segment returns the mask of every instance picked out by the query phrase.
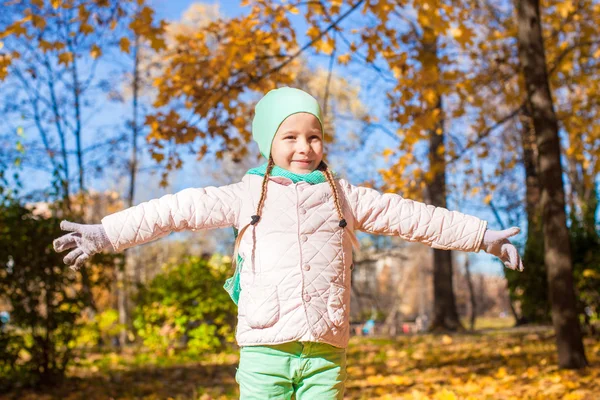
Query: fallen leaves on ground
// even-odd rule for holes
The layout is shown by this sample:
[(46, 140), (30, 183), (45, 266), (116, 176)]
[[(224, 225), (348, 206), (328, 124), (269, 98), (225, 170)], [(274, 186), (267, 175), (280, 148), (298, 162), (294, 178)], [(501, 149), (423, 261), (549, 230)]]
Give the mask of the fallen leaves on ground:
[[(579, 371), (558, 369), (554, 338), (550, 329), (508, 329), (475, 334), (402, 336), (394, 339), (353, 337), (348, 348), (348, 357), (346, 399), (421, 399), (442, 400), (465, 399), (545, 399), (590, 400), (600, 398), (600, 339), (585, 338), (586, 353), (591, 366)], [(71, 371), (69, 379), (58, 387), (40, 392), (27, 391), (10, 394), (5, 398), (34, 399), (147, 399), (201, 400), (238, 398), (239, 393), (235, 378), (238, 357), (236, 353), (222, 353), (203, 357), (201, 361), (171, 357), (162, 358), (140, 353), (119, 354), (92, 355)]]
[(492, 333), (451, 335), (423, 335), (393, 339), (376, 339), (352, 338), (348, 353), (348, 370), (349, 378), (346, 391), (347, 399), (429, 399), (436, 400), (469, 399), (549, 399), (591, 400), (600, 398), (600, 340), (591, 338), (585, 339), (586, 353), (591, 366), (583, 370), (577, 371), (558, 369), (554, 338), (550, 329), (531, 333), (526, 330), (511, 329)]

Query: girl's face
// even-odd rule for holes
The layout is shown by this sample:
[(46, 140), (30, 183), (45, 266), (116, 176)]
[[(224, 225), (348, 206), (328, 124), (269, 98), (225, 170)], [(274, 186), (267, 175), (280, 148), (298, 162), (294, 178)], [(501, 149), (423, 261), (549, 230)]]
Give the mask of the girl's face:
[(296, 113), (286, 118), (280, 126), (276, 133), (271, 146), (271, 155), (275, 164), (280, 167), (297, 174), (306, 174), (315, 170), (321, 162), (323, 157), (323, 146), (321, 126), (319, 121), (314, 115), (307, 113)]

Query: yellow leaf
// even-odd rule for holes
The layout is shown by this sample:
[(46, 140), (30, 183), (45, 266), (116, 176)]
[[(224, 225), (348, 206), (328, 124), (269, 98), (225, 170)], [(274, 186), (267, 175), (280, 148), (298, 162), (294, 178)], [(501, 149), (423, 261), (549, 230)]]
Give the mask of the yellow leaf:
[(556, 9), (560, 15), (564, 18), (568, 16), (571, 12), (575, 10), (575, 7), (572, 1), (565, 0), (558, 3), (556, 6)]
[(432, 106), (438, 103), (438, 97), (436, 92), (432, 89), (425, 89), (423, 93), (423, 97), (428, 104)]
[(600, 273), (591, 269), (587, 269), (583, 271), (583, 277), (586, 278), (595, 278), (600, 279)]
[(91, 47), (90, 54), (92, 57), (92, 58), (96, 59), (102, 55), (102, 49), (95, 44)]
[(51, 0), (51, 4), (54, 9), (58, 9), (59, 5), (60, 7), (61, 0)]
[(242, 57), (242, 61), (245, 63), (249, 63), (255, 60), (256, 56), (257, 55), (253, 52), (246, 52)]
[(65, 53), (61, 53), (58, 57), (59, 61), (59, 64), (63, 64), (67, 66), (73, 61), (74, 57), (73, 58), (73, 53), (69, 52), (63, 52)]
[(130, 52), (130, 42), (128, 38), (126, 37), (122, 37), (119, 42), (121, 51), (128, 53)]
[(67, 47), (63, 42), (55, 42), (52, 44), (52, 48), (55, 50), (61, 50)]
[(443, 335), (442, 338), (442, 343), (446, 345), (452, 344), (453, 343), (453, 339), (449, 336), (447, 335)]
[(4, 44), (1, 40), (0, 43), (0, 51), (4, 46)]
[(295, 15), (299, 13), (299, 11), (297, 7), (293, 6), (292, 6), (289, 8), (289, 12)]
[(317, 50), (327, 55), (329, 55), (333, 52), (334, 46), (334, 42), (332, 38), (330, 38), (326, 41), (322, 39), (315, 43), (314, 46)]
[(343, 65), (345, 65), (349, 63), (351, 57), (350, 54), (346, 54), (338, 56), (338, 62)]
[(450, 34), (454, 37), (453, 38), (463, 45), (467, 44), (468, 43), (472, 43), (472, 39), (474, 35), (472, 31), (466, 27), (464, 26), (460, 26), (462, 27), (453, 28), (450, 30)]
[(495, 376), (497, 377), (495, 378), (501, 379), (507, 376), (508, 375), (505, 367), (500, 367), (497, 372)]
[(571, 72), (573, 69), (573, 61), (571, 60), (566, 60), (561, 64), (560, 69), (561, 72), (567, 73)]
[(19, 359), (25, 362), (29, 361), (32, 357), (30, 353), (26, 350), (24, 349), (20, 349), (18, 355), (19, 355)]
[(88, 24), (85, 23), (80, 25), (80, 30), (84, 35), (87, 35), (93, 32), (94, 30), (92, 26)]
[(563, 400), (582, 400), (587, 397), (584, 391), (574, 391), (570, 393), (563, 397)]
[(452, 28), (450, 31), (450, 33), (455, 39), (461, 36), (462, 34), (462, 32), (460, 28)]
[(394, 154), (394, 151), (388, 148), (386, 148), (382, 153), (382, 154), (384, 157), (386, 162), (388, 161), (389, 157), (390, 156)]
[(317, 27), (313, 25), (307, 30), (306, 35), (312, 40), (313, 40), (319, 36), (321, 32), (320, 31)]
[(40, 16), (34, 15), (32, 18), (32, 22), (34, 27), (41, 29), (45, 28), (46, 24), (46, 20)]
[(151, 42), (151, 46), (153, 50), (158, 51), (166, 48), (166, 43), (164, 39), (156, 36), (152, 36), (150, 39)]
[(457, 400), (456, 394), (453, 392), (446, 389), (444, 389), (440, 392), (436, 393), (433, 399), (438, 400)]
[(484, 203), (488, 205), (489, 205), (492, 199), (492, 194), (488, 194), (484, 199)]

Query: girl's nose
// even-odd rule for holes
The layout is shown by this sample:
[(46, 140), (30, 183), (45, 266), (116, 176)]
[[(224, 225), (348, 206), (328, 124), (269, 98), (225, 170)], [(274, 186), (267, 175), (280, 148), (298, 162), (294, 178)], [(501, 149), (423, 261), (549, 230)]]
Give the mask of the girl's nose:
[(300, 141), (299, 139), (297, 143), (298, 147), (298, 151), (308, 153), (310, 150), (310, 145), (307, 140), (302, 139)]

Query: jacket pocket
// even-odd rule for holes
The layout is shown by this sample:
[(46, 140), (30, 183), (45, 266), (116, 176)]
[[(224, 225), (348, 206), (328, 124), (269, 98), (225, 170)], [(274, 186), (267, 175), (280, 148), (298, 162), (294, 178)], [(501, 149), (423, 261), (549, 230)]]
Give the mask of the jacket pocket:
[(345, 300), (347, 289), (343, 286), (335, 283), (331, 283), (329, 293), (327, 305), (328, 314), (331, 321), (335, 326), (341, 327), (344, 323), (347, 317), (347, 308)]
[(245, 301), (246, 321), (251, 328), (258, 329), (264, 329), (273, 326), (279, 319), (280, 307), (276, 285), (253, 285), (242, 291), (242, 295)]

